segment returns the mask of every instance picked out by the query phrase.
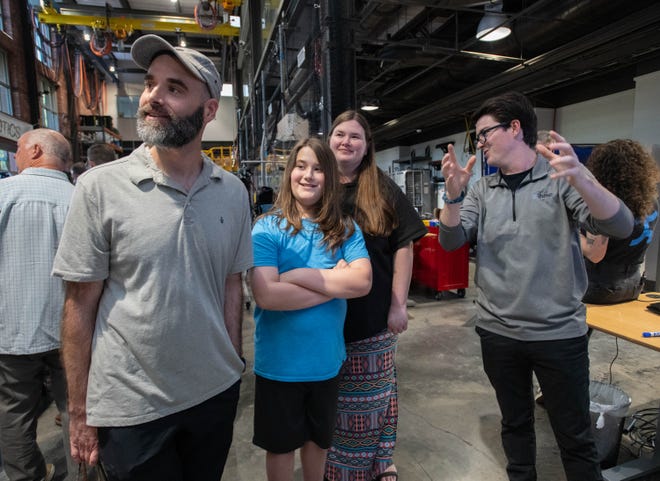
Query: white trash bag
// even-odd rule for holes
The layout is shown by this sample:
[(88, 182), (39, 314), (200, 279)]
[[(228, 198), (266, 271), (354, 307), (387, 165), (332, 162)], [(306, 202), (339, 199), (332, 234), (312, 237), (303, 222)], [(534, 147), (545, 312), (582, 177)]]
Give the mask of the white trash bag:
[(591, 428), (598, 455), (598, 460), (603, 470), (616, 465), (619, 453), (624, 420), (626, 414), (631, 403), (630, 397), (622, 390), (612, 385), (596, 381), (590, 381), (590, 406)]
[(624, 418), (631, 403), (631, 398), (623, 391), (614, 385), (604, 383), (597, 381), (591, 381), (589, 386), (590, 400), (590, 412), (599, 414), (596, 424), (596, 429), (602, 429), (605, 425), (605, 414), (617, 418)]

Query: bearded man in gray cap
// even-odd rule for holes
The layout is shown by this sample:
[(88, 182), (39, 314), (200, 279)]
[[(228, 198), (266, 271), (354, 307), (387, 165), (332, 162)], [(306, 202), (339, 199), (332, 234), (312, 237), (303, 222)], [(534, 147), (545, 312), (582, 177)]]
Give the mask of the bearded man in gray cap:
[(129, 156), (93, 169), (78, 181), (52, 272), (67, 281), (62, 330), (63, 356), (69, 394), (71, 451), (75, 460), (93, 465), (100, 460), (109, 480), (220, 480), (231, 441), (243, 365), (241, 341), (242, 303), (241, 272), (252, 266), (249, 204), (246, 190), (238, 178), (220, 168), (200, 152), (203, 129), (216, 116), (222, 81), (211, 60), (194, 50), (172, 46), (157, 35), (139, 37), (132, 47), (133, 60), (147, 72), (138, 112), (138, 132), (144, 143)]

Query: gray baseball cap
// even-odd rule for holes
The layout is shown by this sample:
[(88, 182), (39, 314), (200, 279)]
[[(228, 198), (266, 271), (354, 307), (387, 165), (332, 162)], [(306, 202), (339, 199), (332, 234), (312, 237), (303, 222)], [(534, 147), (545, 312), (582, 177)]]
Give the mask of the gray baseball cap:
[(156, 35), (149, 34), (139, 37), (133, 44), (131, 50), (131, 56), (136, 64), (146, 70), (147, 70), (155, 56), (160, 53), (171, 53), (197, 78), (206, 84), (212, 97), (218, 99), (220, 98), (222, 87), (222, 78), (218, 71), (210, 59), (204, 55), (192, 49), (181, 47), (174, 47), (164, 39)]

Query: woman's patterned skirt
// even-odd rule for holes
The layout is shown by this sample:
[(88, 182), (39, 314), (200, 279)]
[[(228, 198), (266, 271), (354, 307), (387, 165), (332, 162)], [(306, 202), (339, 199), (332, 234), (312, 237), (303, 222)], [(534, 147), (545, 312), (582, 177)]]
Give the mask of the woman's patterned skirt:
[(395, 358), (397, 336), (386, 331), (375, 337), (346, 344), (347, 358), (340, 372), (339, 393), (336, 426), (331, 447), (328, 451), (325, 476), (330, 481), (369, 481), (392, 464), (392, 457), (396, 441), (398, 412)]

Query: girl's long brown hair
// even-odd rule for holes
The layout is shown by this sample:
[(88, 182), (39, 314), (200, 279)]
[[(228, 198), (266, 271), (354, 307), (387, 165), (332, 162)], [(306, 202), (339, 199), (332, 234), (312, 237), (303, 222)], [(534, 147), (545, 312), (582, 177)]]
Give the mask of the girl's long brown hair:
[(329, 250), (334, 251), (349, 237), (354, 233), (354, 224), (350, 218), (342, 214), (340, 194), (339, 173), (333, 152), (327, 144), (316, 138), (308, 138), (298, 142), (291, 151), (285, 169), (280, 191), (271, 213), (281, 220), (285, 220), (287, 230), (292, 228), (292, 235), (296, 235), (302, 228), (302, 218), (291, 189), (291, 174), (296, 164), (298, 154), (302, 148), (309, 147), (314, 153), (324, 174), (324, 186), (322, 195), (315, 209), (316, 216), (314, 220), (323, 234), (322, 242), (326, 245)]
[(356, 204), (353, 217), (363, 231), (374, 236), (389, 236), (398, 225), (394, 208), (391, 202), (392, 197), (391, 184), (386, 176), (377, 166), (375, 159), (375, 150), (370, 128), (366, 119), (359, 112), (352, 110), (347, 110), (336, 117), (331, 127), (328, 139), (330, 139), (336, 127), (343, 122), (354, 120), (358, 122), (364, 131), (367, 144), (367, 151), (358, 168)]
[(636, 219), (643, 219), (655, 210), (658, 193), (657, 184), (660, 180), (659, 170), (653, 157), (639, 142), (627, 139), (616, 139), (595, 147), (587, 161), (586, 166), (603, 186), (616, 195), (627, 205)]

